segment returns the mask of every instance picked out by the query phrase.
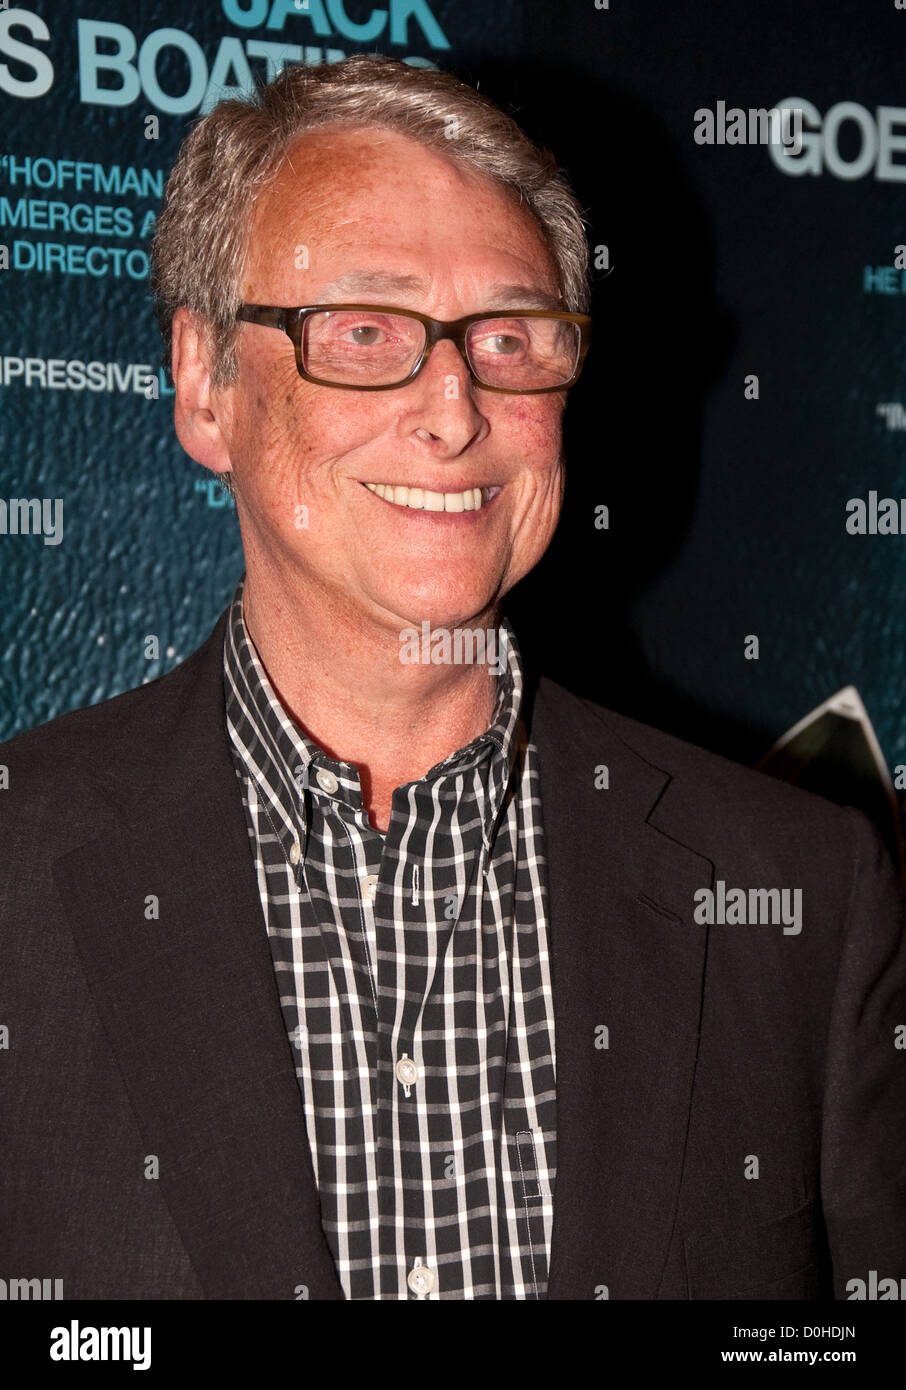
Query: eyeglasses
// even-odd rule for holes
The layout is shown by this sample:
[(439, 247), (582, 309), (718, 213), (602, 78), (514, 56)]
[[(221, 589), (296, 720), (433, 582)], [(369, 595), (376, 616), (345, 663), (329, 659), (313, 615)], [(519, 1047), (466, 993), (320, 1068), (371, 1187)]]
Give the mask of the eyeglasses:
[(357, 304), (338, 304), (288, 308), (244, 303), (236, 315), (238, 320), (281, 329), (292, 339), (299, 375), (313, 384), (355, 390), (390, 390), (409, 384), (421, 372), (435, 344), (447, 338), (455, 343), (467, 365), (473, 382), (482, 389), (504, 393), (536, 394), (567, 389), (577, 382), (590, 341), (591, 317), (583, 314), (535, 309), (475, 314), (444, 322), (410, 310)]

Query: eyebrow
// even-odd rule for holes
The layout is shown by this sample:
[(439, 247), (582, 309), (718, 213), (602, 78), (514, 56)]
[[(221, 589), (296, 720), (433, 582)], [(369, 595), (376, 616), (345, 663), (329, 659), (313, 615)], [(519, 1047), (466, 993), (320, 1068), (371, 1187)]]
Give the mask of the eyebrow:
[[(425, 295), (429, 288), (428, 282), (417, 276), (376, 271), (352, 271), (338, 277), (321, 288), (318, 298), (321, 303), (329, 302), (330, 297), (373, 293), (380, 294)], [(489, 288), (485, 296), (484, 308), (490, 311), (501, 309), (532, 308), (557, 310), (562, 308), (562, 298), (538, 286), (497, 283)]]

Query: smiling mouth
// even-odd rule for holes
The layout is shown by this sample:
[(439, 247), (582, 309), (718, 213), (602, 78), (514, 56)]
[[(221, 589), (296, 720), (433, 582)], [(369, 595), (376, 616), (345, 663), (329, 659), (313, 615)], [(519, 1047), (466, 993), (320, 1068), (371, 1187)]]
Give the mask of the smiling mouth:
[(415, 487), (386, 484), (364, 483), (363, 485), (383, 500), (400, 507), (421, 511), (459, 513), (482, 510), (500, 491), (500, 486), (475, 487), (453, 492), (441, 492)]

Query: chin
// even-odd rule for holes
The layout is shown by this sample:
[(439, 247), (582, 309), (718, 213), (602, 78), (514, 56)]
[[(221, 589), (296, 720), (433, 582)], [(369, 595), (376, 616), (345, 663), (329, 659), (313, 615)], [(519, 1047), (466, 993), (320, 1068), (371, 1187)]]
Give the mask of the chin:
[(387, 605), (395, 612), (406, 616), (401, 625), (416, 626), (427, 620), (433, 628), (444, 628), (451, 629), (473, 624), (473, 615), (483, 613), (494, 600), (485, 591), (468, 594), (459, 593), (455, 596), (439, 596), (435, 589), (422, 595), (410, 593), (405, 596), (397, 596), (395, 600)]

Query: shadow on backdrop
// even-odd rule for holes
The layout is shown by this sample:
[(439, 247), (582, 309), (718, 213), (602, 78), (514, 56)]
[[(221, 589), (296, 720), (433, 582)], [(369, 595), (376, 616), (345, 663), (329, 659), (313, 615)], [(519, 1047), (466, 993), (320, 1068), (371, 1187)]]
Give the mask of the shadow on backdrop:
[[(748, 764), (764, 753), (770, 733), (706, 709), (648, 667), (627, 606), (678, 555), (690, 527), (698, 495), (702, 417), (706, 398), (727, 370), (737, 327), (714, 293), (716, 249), (706, 210), (665, 130), (651, 113), (626, 95), (568, 69), (528, 63), (517, 71), (491, 65), (471, 67), (467, 76), (515, 116), (533, 138), (553, 151), (586, 210), (592, 258), (593, 343), (582, 378), (571, 393), (564, 423), (568, 479), (561, 522), (547, 555), (505, 600), (528, 667), (601, 704)], [(607, 246), (611, 270), (595, 268), (596, 248)], [(609, 529), (596, 529), (596, 507), (609, 508)], [(589, 115), (577, 121), (577, 94)], [(708, 620), (706, 614), (689, 614), (689, 625)]]

